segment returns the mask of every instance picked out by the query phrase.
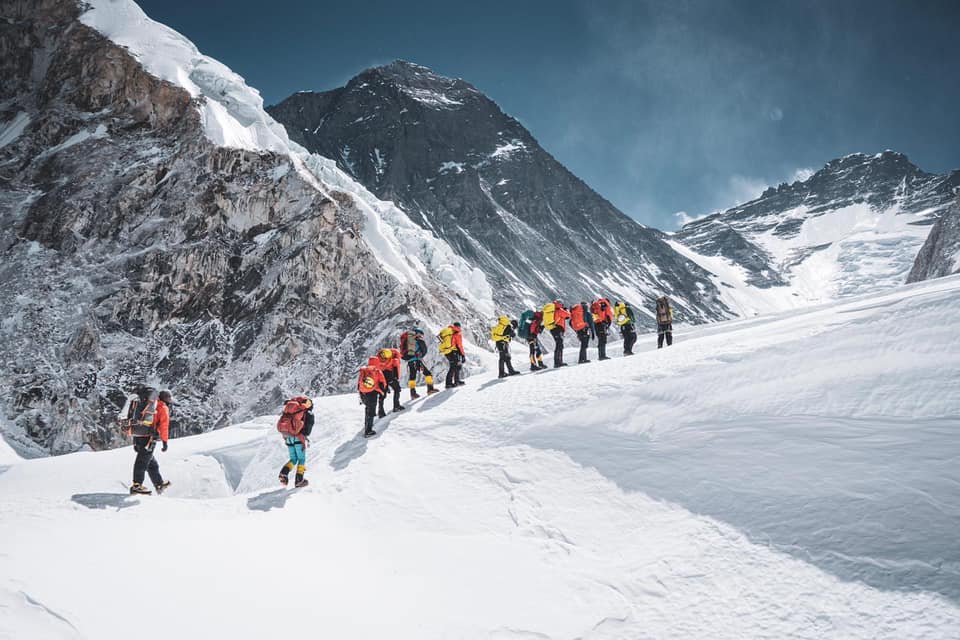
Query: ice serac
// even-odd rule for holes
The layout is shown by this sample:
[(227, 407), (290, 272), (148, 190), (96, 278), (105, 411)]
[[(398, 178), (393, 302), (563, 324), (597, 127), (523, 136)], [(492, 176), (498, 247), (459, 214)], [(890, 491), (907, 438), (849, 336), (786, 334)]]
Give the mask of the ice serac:
[(518, 121), (502, 112), (496, 103), (465, 81), (443, 77), (424, 67), (402, 61), (366, 70), (340, 88), (324, 92), (299, 92), (267, 110), (286, 127), (290, 137), (310, 150), (330, 158), (380, 198), (396, 202), (416, 223), (447, 241), (464, 258), (484, 272), (494, 289), (494, 299), (502, 310), (513, 312), (558, 298), (571, 303), (591, 299), (598, 294), (629, 300), (644, 309), (652, 308), (652, 299), (664, 292), (674, 300), (679, 321), (700, 322), (733, 315), (722, 302), (710, 274), (671, 248), (661, 232), (638, 225), (555, 160)]
[(11, 445), (25, 455), (114, 446), (123, 441), (111, 424), (125, 392), (141, 382), (171, 388), (180, 401), (174, 415), (176, 432), (196, 432), (269, 410), (291, 392), (321, 393), (347, 389), (364, 352), (395, 337), (398, 327), (414, 322), (431, 328), (455, 314), (467, 321), (492, 308), (489, 283), (446, 244), (412, 222), (396, 207), (378, 200), (325, 158), (313, 156), (288, 139), (284, 128), (263, 111), (259, 95), (225, 66), (203, 55), (183, 36), (151, 20), (130, 0), (32, 0), (0, 4), (0, 265), (0, 399), (1, 427)]
[(926, 241), (921, 249), (909, 274), (907, 281), (911, 283), (953, 274), (960, 272), (960, 192), (952, 205), (934, 225)]
[(769, 188), (758, 199), (686, 224), (673, 238), (689, 250), (689, 257), (712, 270), (728, 303), (744, 315), (803, 306), (854, 294), (881, 291), (904, 283), (920, 249), (938, 218), (944, 214), (951, 200), (951, 189), (960, 183), (960, 171), (941, 176), (921, 171), (902, 154), (887, 151), (875, 155), (855, 154), (834, 160), (805, 180)]

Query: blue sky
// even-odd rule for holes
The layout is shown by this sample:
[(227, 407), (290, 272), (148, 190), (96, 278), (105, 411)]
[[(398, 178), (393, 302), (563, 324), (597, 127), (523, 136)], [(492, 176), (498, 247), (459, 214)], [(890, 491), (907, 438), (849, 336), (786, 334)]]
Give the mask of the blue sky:
[(621, 209), (642, 223), (665, 229), (676, 229), (679, 211), (694, 216), (750, 199), (766, 185), (789, 180), (834, 158), (853, 152), (902, 151), (924, 170), (940, 173), (960, 167), (960, 0), (671, 0), (423, 2), (276, 0), (140, 0), (149, 16), (173, 27), (246, 78), (272, 104), (300, 89), (324, 90), (340, 86), (363, 69), (401, 58), (471, 82), (524, 124), (550, 153)]

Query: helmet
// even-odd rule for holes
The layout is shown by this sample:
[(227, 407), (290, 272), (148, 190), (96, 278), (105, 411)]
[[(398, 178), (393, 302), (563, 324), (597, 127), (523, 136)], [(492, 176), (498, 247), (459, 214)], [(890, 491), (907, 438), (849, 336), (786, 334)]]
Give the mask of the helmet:
[(458, 320), (457, 322), (454, 322), (453, 325), (454, 326), (458, 328), (462, 327), (461, 326), (461, 324)]
[(385, 359), (390, 360), (393, 356), (393, 350), (388, 348), (383, 348), (379, 353), (381, 359)]
[(424, 330), (420, 328), (416, 328), (413, 330), (415, 334), (420, 335), (424, 335)]
[(173, 404), (172, 400), (172, 396), (169, 390), (164, 390), (159, 392), (158, 399), (166, 404), (171, 405)]

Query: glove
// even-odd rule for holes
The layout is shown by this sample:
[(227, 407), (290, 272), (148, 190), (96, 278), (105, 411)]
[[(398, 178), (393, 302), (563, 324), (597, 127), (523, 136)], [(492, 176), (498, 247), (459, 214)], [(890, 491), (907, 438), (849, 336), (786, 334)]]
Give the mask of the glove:
[(165, 440), (163, 443), (162, 441), (162, 452), (166, 452), (168, 448), (168, 444)]

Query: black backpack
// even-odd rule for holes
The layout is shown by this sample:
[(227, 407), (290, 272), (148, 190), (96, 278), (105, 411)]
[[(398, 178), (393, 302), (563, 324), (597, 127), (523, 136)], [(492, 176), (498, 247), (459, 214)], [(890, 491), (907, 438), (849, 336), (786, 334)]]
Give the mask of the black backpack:
[(135, 393), (128, 395), (125, 405), (119, 415), (120, 424), (127, 434), (136, 437), (152, 437), (157, 435), (154, 423), (158, 399), (158, 393), (156, 389), (149, 387), (140, 387)]

